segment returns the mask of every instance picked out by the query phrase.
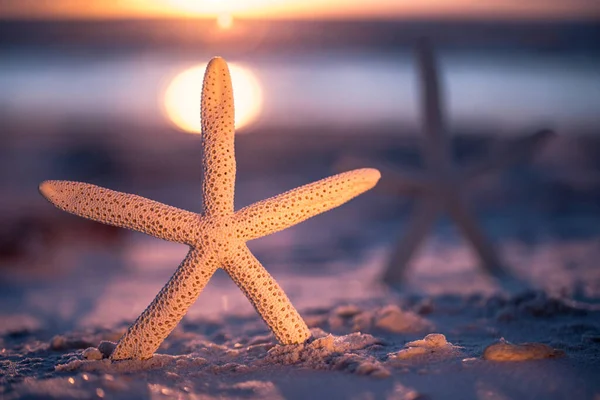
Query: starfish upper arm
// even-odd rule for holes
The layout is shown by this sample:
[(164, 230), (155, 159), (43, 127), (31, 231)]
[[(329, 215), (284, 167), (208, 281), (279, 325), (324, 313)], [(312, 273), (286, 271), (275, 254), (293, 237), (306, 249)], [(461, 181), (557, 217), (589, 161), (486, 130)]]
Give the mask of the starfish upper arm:
[(234, 212), (234, 190), (236, 166), (234, 151), (234, 113), (233, 92), (228, 68), (226, 62), (222, 59), (217, 57), (212, 59), (207, 67), (203, 83), (201, 106), (202, 136), (204, 154), (202, 159), (203, 173), (203, 193), (204, 215), (209, 217), (226, 215)]
[(281, 230), (296, 224), (316, 215), (341, 205), (362, 193), (372, 188), (380, 178), (379, 170), (368, 168), (363, 168), (335, 175), (289, 191), (274, 197), (255, 203), (236, 212), (235, 219), (240, 235), (246, 240), (252, 240)]
[(441, 135), (445, 129), (441, 98), (441, 93), (438, 76), (437, 67), (431, 46), (428, 41), (423, 40), (418, 44), (417, 58), (419, 69), (421, 84), (421, 96), (423, 115), (422, 114), (423, 125), (427, 134), (434, 136)]
[(446, 133), (446, 127), (443, 112), (441, 95), (442, 96), (437, 66), (431, 45), (425, 38), (419, 42), (417, 54), (418, 70), (421, 83), (422, 122), (425, 134), (425, 138), (428, 142), (424, 149), (430, 165), (444, 168), (449, 164), (448, 155), (450, 147)]
[(39, 190), (44, 197), (58, 208), (73, 214), (110, 225), (122, 227), (145, 233), (155, 237), (175, 242), (190, 244), (193, 236), (190, 228), (186, 227), (186, 222), (190, 222), (189, 226), (197, 226), (190, 223), (200, 218), (197, 214), (141, 197), (136, 195), (119, 192), (85, 183), (66, 181), (45, 181), (40, 184)]

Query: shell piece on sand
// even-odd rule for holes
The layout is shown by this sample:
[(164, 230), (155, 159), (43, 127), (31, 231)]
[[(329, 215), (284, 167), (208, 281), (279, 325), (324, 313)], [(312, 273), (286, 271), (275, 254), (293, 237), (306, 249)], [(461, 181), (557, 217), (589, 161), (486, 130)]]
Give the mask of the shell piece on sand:
[(555, 349), (547, 345), (539, 343), (533, 343), (513, 344), (501, 339), (500, 342), (492, 344), (485, 349), (482, 356), (484, 360), (499, 361), (519, 361), (536, 360), (550, 358), (557, 358), (566, 355), (563, 351)]
[(413, 341), (406, 343), (405, 348), (393, 354), (390, 354), (390, 359), (403, 360), (410, 359), (414, 357), (429, 355), (436, 353), (437, 355), (446, 354), (452, 354), (457, 351), (458, 347), (447, 341), (445, 336), (443, 334), (433, 333), (434, 334), (429, 334), (422, 339)]

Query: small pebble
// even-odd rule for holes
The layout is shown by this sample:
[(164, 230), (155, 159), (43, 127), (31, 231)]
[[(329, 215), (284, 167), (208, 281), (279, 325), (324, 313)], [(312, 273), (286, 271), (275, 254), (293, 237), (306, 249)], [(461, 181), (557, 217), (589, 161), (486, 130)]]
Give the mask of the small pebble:
[(51, 340), (50, 345), (50, 349), (55, 350), (63, 350), (67, 348), (66, 342), (66, 338), (65, 337), (60, 335), (55, 335)]
[(404, 311), (394, 304), (381, 309), (377, 314), (374, 321), (375, 327), (392, 333), (408, 333), (422, 331), (431, 328), (431, 324), (417, 314), (410, 311)]
[(89, 347), (83, 351), (83, 357), (88, 360), (100, 360), (103, 358), (103, 354), (97, 348), (93, 347)]
[(362, 311), (357, 306), (351, 305), (347, 305), (343, 306), (339, 306), (334, 310), (334, 314), (342, 318), (349, 318), (354, 316), (360, 313)]
[(112, 353), (116, 347), (116, 343), (108, 341), (101, 341), (98, 347), (99, 352), (103, 355), (104, 358), (109, 358)]

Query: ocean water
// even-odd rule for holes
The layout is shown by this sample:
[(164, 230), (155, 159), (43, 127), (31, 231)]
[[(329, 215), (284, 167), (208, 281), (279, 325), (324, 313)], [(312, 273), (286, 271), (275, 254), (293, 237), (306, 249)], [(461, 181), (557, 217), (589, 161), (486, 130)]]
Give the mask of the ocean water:
[[(210, 54), (173, 53), (168, 51), (66, 54), (54, 49), (46, 51), (28, 51), (21, 49), (4, 49), (0, 66), (0, 113), (4, 120), (28, 120), (32, 114), (39, 120), (83, 122), (89, 120), (103, 119), (136, 122), (156, 126), (172, 124), (164, 111), (164, 93), (173, 77), (187, 69), (208, 62)], [(322, 52), (248, 55), (228, 58), (229, 62), (241, 66), (254, 75), (260, 86), (263, 100), (258, 114), (248, 126), (339, 127), (396, 125), (403, 126), (419, 126), (418, 85), (413, 54), (407, 52), (383, 53), (341, 52)], [(450, 125), (474, 123), (493, 124), (501, 130), (520, 130), (544, 125), (566, 132), (600, 126), (600, 57), (596, 55), (554, 53), (447, 51), (438, 54)]]

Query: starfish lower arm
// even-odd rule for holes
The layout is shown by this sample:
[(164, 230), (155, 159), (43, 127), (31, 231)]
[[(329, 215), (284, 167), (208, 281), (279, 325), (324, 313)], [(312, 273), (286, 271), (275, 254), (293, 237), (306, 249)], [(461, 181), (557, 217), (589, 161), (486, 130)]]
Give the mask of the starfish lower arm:
[(44, 181), (39, 188), (43, 196), (58, 208), (73, 214), (96, 221), (145, 233), (158, 238), (185, 244), (191, 244), (193, 221), (199, 220), (200, 216), (194, 213), (170, 206), (139, 196), (115, 191), (90, 184), (70, 181)]
[(380, 177), (380, 172), (374, 169), (366, 168), (342, 173), (289, 191), (277, 196), (255, 203), (236, 212), (235, 219), (240, 237), (246, 240), (251, 240), (277, 232), (342, 204), (375, 186)]
[(240, 244), (234, 258), (224, 268), (235, 283), (243, 292), (272, 331), (279, 342), (285, 344), (301, 343), (310, 337), (310, 332), (304, 321), (275, 280), (249, 250), (245, 244)]
[(406, 230), (402, 233), (401, 238), (396, 246), (388, 263), (383, 279), (388, 282), (401, 282), (404, 277), (408, 262), (424, 240), (426, 236), (431, 229), (437, 217), (439, 207), (436, 201), (431, 199), (427, 199), (418, 204), (414, 213), (409, 220), (407, 226)]
[(219, 266), (214, 255), (209, 252), (204, 252), (198, 249), (192, 249), (171, 278), (158, 294), (152, 302), (133, 324), (119, 341), (117, 346), (111, 356), (112, 360), (131, 359), (129, 358), (144, 359), (150, 358), (164, 340), (176, 326), (186, 313), (188, 309), (195, 301)]
[(507, 274), (503, 267), (502, 267), (494, 248), (487, 238), (483, 231), (479, 226), (475, 218), (459, 193), (448, 193), (446, 200), (446, 205), (448, 212), (455, 220), (459, 228), (471, 243), (474, 249), (479, 255), (483, 262), (482, 267), (486, 269), (489, 273), (495, 276), (503, 276)]

